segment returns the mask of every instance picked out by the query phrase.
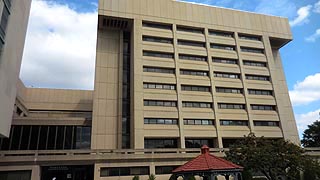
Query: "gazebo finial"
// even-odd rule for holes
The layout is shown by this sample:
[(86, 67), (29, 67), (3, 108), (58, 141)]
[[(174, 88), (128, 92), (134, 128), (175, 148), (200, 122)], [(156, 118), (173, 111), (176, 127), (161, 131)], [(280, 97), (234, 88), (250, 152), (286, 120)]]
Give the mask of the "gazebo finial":
[(203, 145), (201, 148), (201, 154), (205, 154), (210, 152), (210, 148), (206, 145)]

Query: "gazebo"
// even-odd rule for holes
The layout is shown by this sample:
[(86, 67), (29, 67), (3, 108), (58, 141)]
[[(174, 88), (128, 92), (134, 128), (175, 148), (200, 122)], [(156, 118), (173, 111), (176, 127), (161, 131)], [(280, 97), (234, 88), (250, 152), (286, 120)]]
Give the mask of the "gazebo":
[(228, 180), (232, 176), (234, 180), (241, 180), (241, 172), (243, 171), (243, 167), (239, 166), (228, 161), (222, 158), (217, 157), (211, 154), (210, 155), (209, 147), (205, 145), (201, 147), (201, 155), (198, 156), (192, 160), (179, 167), (172, 171), (173, 175), (177, 177), (182, 176), (183, 179), (187, 179), (192, 176), (198, 176), (202, 177), (206, 180), (215, 180), (216, 177), (220, 175), (220, 176), (224, 176), (226, 180)]

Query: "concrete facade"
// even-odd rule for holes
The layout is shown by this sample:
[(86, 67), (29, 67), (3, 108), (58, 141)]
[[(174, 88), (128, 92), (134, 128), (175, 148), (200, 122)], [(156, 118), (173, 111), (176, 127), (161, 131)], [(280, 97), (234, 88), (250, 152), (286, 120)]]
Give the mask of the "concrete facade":
[[(288, 19), (284, 18), (169, 0), (99, 0), (99, 16), (94, 91), (30, 88), (26, 88), (21, 81), (16, 81), (21, 62), (17, 60), (16, 69), (8, 74), (7, 68), (2, 68), (0, 59), (0, 72), (6, 75), (0, 77), (0, 81), (13, 83), (12, 88), (14, 104), (11, 96), (0, 102), (1, 107), (0, 114), (8, 115), (13, 112), (12, 129), (9, 140), (0, 138), (0, 171), (23, 170), (31, 170), (31, 180), (41, 179), (43, 167), (64, 167), (78, 165), (92, 165), (94, 179), (131, 179), (138, 170), (142, 179), (148, 179), (147, 174), (156, 174), (158, 179), (168, 179), (170, 175), (161, 168), (178, 166), (199, 154), (200, 150), (194, 147), (204, 143), (210, 143), (211, 151), (222, 157), (226, 147), (251, 132), (271, 139), (283, 138), (299, 144), (298, 134), (281, 61), (279, 49), (292, 40)], [(86, 134), (82, 137), (83, 127), (91, 127), (88, 141)], [(119, 175), (114, 176), (113, 168), (117, 168)], [(6, 88), (1, 84), (0, 95)], [(120, 175), (122, 170), (128, 174)]]
[(12, 119), (13, 112), (17, 89), (16, 84), (18, 80), (19, 76), (24, 45), (31, 3), (31, 0), (0, 0), (0, 15), (3, 17), (5, 13), (5, 11), (10, 13), (9, 14), (8, 18), (3, 18), (2, 17), (1, 21), (7, 21), (7, 25), (5, 29), (1, 30), (5, 34), (1, 35), (3, 44), (1, 49), (0, 66), (0, 115), (0, 137), (8, 137), (9, 135)]

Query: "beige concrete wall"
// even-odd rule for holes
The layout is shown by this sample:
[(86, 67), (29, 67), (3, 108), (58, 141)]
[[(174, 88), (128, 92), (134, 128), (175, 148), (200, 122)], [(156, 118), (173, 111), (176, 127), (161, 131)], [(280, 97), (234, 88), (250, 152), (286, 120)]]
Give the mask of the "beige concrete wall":
[(121, 97), (119, 94), (121, 90), (120, 89), (121, 84), (119, 79), (121, 75), (118, 69), (122, 69), (122, 63), (118, 62), (121, 60), (122, 52), (120, 49), (121, 35), (120, 31), (114, 30), (98, 30), (97, 51), (96, 67), (95, 78), (95, 87), (93, 101), (94, 102), (93, 109), (93, 115), (91, 149), (116, 149), (122, 145), (118, 143), (118, 139), (120, 136), (121, 131), (118, 131), (118, 126), (121, 121), (119, 112)]
[[(9, 135), (12, 117), (16, 95), (16, 84), (18, 80), (20, 69), (23, 50), (24, 46), (25, 38), (29, 15), (31, 0), (13, 0), (11, 9), (11, 15), (10, 15), (6, 33), (5, 44), (3, 48), (1, 55), (0, 64), (0, 116), (0, 136), (7, 136)], [(4, 6), (1, 4), (0, 8)]]
[[(294, 120), (287, 88), (279, 89), (281, 87), (286, 87), (281, 61), (278, 53), (273, 51), (269, 41), (270, 38), (277, 38), (284, 45), (293, 38), (287, 18), (263, 15), (227, 9), (167, 0), (138, 0), (133, 2), (129, 0), (99, 0), (99, 15), (108, 17), (133, 19), (133, 65), (132, 89), (133, 93), (132, 112), (132, 136), (133, 148), (138, 149), (144, 148), (144, 138), (148, 137), (157, 138), (170, 137), (179, 139), (180, 148), (185, 148), (184, 138), (211, 138), (217, 140), (218, 147), (222, 147), (222, 138), (240, 138), (253, 131), (258, 136), (264, 136), (272, 138), (284, 137), (294, 142), (299, 143), (296, 125)], [(98, 56), (101, 51), (109, 51), (111, 46), (115, 43), (113, 39), (109, 37), (109, 47), (105, 45), (108, 40), (104, 33), (98, 32), (98, 39), (103, 39), (104, 44), (98, 41), (97, 54), (97, 64), (95, 97), (99, 96), (101, 89), (97, 80), (101, 82), (100, 63), (105, 59), (114, 59), (107, 56)], [(179, 125), (144, 125), (143, 121), (144, 117), (175, 118), (179, 119)], [(183, 118), (193, 118), (214, 119), (216, 127), (194, 126), (183, 126)], [(143, 99), (168, 100), (177, 101), (178, 107), (143, 107)], [(172, 91), (146, 89), (142, 87), (143, 82), (164, 83), (176, 84), (178, 90)], [(213, 103), (213, 109), (206, 109), (186, 108), (182, 107), (182, 101), (197, 101)], [(181, 84), (198, 85), (203, 85), (211, 87), (211, 93), (191, 92), (181, 91)], [(174, 68), (177, 74), (168, 74), (143, 72), (142, 66), (150, 66)], [(173, 59), (146, 57), (142, 56), (142, 50), (169, 52), (175, 54)], [(249, 127), (232, 127), (220, 126), (220, 119), (247, 120)], [(154, 43), (141, 41), (143, 35), (172, 38), (173, 44)], [(183, 61), (178, 58), (179, 53), (207, 56), (209, 62)], [(204, 77), (180, 75), (180, 69), (190, 69), (208, 71), (210, 77)], [(246, 110), (228, 110), (218, 109), (218, 103), (240, 103), (246, 105)], [(215, 92), (215, 87), (231, 87), (244, 89), (244, 94), (221, 94)], [(142, 27), (143, 21), (171, 24), (173, 28), (172, 30)], [(276, 121), (281, 121), (281, 127), (254, 127), (253, 120)], [(113, 124), (117, 122), (116, 118), (106, 117), (106, 122), (113, 122), (110, 126), (114, 129), (93, 129), (93, 133), (99, 131), (100, 134), (115, 133), (116, 126), (120, 132), (119, 126)], [(252, 111), (250, 104), (277, 105), (277, 111)], [(239, 59), (239, 65), (213, 63), (210, 57), (230, 58)], [(217, 78), (212, 75), (214, 71), (240, 74), (241, 79), (233, 79)], [(274, 90), (275, 96), (265, 96), (249, 95), (247, 89)], [(178, 39), (204, 42), (206, 47), (195, 47), (178, 45)], [(177, 31), (177, 25), (201, 28), (204, 29), (204, 34)], [(210, 48), (210, 43), (217, 43), (235, 46), (236, 52)], [(229, 31), (234, 33), (234, 38), (222, 37), (210, 35), (209, 30)], [(246, 80), (246, 74), (271, 76), (271, 81), (264, 81)], [(243, 65), (243, 60), (250, 60), (260, 62), (267, 62), (268, 67), (252, 67)], [(265, 50), (264, 54), (241, 52), (241, 47), (261, 48)], [(246, 40), (239, 38), (239, 34), (247, 34), (263, 37), (261, 41)], [(107, 111), (109, 109), (103, 104), (95, 103), (94, 109)], [(116, 147), (115, 143), (110, 146), (99, 146), (105, 148)], [(116, 141), (115, 135), (111, 137), (110, 142)], [(107, 53), (117, 53), (116, 48)], [(120, 99), (114, 107), (121, 105)], [(103, 89), (111, 88), (108, 83)], [(93, 123), (103, 122), (103, 120), (94, 121)], [(112, 32), (106, 32), (111, 36)], [(112, 37), (117, 38), (118, 34)], [(118, 74), (123, 70), (119, 69)]]

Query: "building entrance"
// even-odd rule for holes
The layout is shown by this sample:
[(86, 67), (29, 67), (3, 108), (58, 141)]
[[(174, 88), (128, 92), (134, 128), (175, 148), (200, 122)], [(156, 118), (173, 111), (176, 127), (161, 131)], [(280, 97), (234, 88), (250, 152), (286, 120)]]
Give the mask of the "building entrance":
[(81, 166), (47, 166), (41, 167), (41, 180), (93, 180), (94, 178), (93, 172), (94, 170), (94, 166), (92, 165), (85, 165)]

